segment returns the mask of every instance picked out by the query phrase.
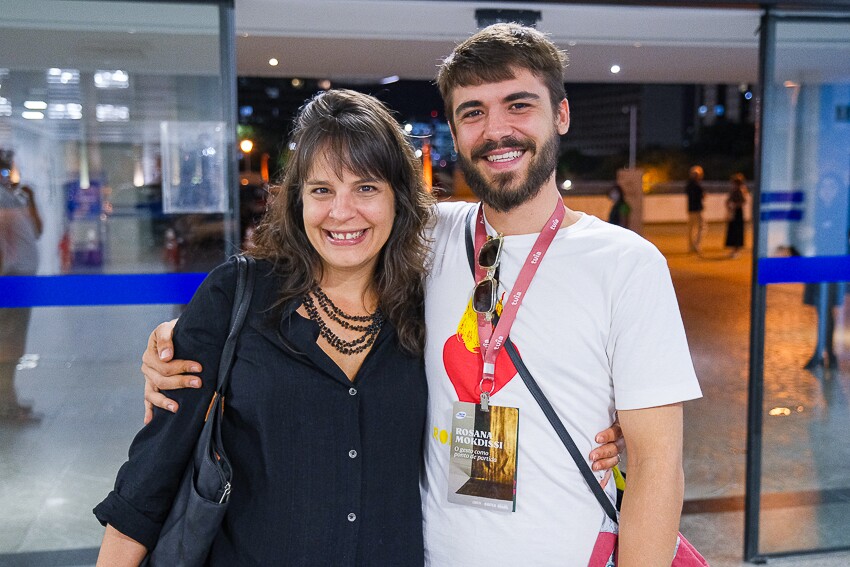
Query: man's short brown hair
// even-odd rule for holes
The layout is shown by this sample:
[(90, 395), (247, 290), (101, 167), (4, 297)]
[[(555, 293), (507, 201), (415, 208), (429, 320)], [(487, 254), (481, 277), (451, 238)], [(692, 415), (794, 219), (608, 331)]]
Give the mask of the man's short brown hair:
[(453, 124), (451, 92), (454, 88), (500, 82), (513, 79), (517, 70), (526, 69), (542, 80), (547, 88), (554, 109), (566, 96), (563, 80), (564, 67), (567, 61), (566, 54), (542, 33), (533, 28), (511, 23), (499, 23), (484, 28), (457, 46), (438, 68), (437, 83), (445, 104), (447, 118)]

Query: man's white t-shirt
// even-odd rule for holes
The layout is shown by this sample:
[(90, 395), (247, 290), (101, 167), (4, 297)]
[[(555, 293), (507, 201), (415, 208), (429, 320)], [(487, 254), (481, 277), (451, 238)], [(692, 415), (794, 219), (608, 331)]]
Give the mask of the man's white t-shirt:
[[(523, 300), (509, 337), (585, 457), (596, 446), (592, 437), (612, 424), (616, 410), (653, 407), (701, 397), (666, 261), (653, 245), (630, 231), (582, 214), (578, 222), (561, 229), (547, 252)], [(425, 445), (425, 473), (422, 486), (426, 559), (430, 566), (481, 565), (585, 566), (605, 515), (566, 450), (503, 350), (496, 363), (496, 389), (490, 404), (519, 408), (519, 438), (515, 512), (492, 511), (447, 502), (447, 482), (453, 402), (477, 402), (482, 360), (477, 348), (477, 326), (468, 304), (475, 283), (468, 262), (464, 234), (471, 203), (443, 203), (437, 206), (432, 263), (426, 289), (427, 344), (425, 353), (429, 392), (429, 412)], [(500, 266), (500, 295), (508, 294), (538, 234), (505, 237)]]

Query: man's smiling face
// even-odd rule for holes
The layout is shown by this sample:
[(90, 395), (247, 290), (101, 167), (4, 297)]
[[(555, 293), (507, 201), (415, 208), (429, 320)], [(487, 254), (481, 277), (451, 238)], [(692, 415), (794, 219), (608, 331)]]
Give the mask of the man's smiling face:
[(509, 211), (533, 198), (554, 175), (559, 151), (559, 136), (567, 132), (569, 124), (569, 109), (565, 99), (553, 110), (548, 91), (543, 81), (526, 69), (516, 69), (512, 79), (496, 83), (457, 87), (452, 92), (452, 130), (461, 168), (473, 192), (486, 204), (499, 211)]

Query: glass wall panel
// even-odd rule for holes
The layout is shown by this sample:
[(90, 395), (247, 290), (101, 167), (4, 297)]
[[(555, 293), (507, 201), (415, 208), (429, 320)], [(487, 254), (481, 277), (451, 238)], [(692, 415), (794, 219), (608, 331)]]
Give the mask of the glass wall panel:
[[(27, 2), (0, 0), (0, 36), (0, 148), (13, 149), (20, 182), (33, 188), (35, 200), (46, 223), (38, 245), (40, 253), (39, 274), (80, 273), (135, 273), (207, 268), (222, 258), (224, 236), (223, 219), (228, 208), (224, 112), (220, 72), (219, 21), (217, 6), (124, 2), (34, 0)], [(163, 193), (176, 205), (163, 214)]]
[[(133, 435), (142, 426), (142, 380), (137, 366), (147, 335), (155, 323), (172, 318), (200, 276), (171, 272), (203, 272), (223, 260), (231, 236), (235, 187), (231, 186), (234, 122), (229, 91), (235, 83), (228, 53), (233, 33), (222, 39), (222, 13), (232, 26), (232, 4), (228, 13), (215, 3), (30, 0), (0, 0), (0, 564), (90, 564), (104, 529), (95, 521), (90, 509), (109, 492)], [(173, 279), (178, 289), (145, 284), (147, 278)], [(43, 554), (64, 553), (64, 559), (48, 559)], [(151, 288), (167, 290), (151, 300)], [(68, 555), (73, 550), (86, 550), (87, 555)]]
[(758, 276), (765, 299), (763, 393), (761, 401), (761, 468), (754, 470), (760, 485), (757, 545), (759, 556), (850, 547), (850, 535), (845, 528), (850, 509), (850, 449), (845, 438), (850, 423), (850, 361), (845, 294), (850, 273), (848, 238), (850, 211), (850, 19), (776, 14), (768, 19), (764, 87)]

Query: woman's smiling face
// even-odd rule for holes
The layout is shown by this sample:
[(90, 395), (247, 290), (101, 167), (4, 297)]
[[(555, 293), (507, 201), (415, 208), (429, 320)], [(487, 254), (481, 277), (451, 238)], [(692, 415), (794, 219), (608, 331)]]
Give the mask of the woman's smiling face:
[(306, 236), (321, 258), (323, 271), (326, 276), (335, 274), (363, 272), (370, 277), (373, 273), (380, 253), (391, 233), (395, 216), (395, 201), (393, 189), (385, 180), (362, 177), (347, 170), (337, 171), (321, 158), (316, 158), (302, 187), (303, 217)]

